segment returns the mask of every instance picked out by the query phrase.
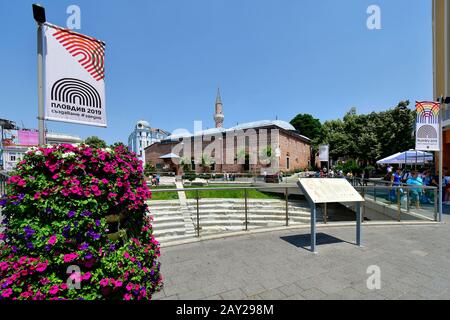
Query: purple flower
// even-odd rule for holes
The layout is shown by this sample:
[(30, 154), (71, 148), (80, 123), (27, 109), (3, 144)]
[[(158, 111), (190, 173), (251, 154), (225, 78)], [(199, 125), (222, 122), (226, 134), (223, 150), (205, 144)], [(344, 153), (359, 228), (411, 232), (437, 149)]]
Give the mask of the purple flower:
[(29, 249), (33, 249), (34, 247), (32, 243), (31, 242), (27, 242), (26, 245), (27, 248)]
[(80, 250), (84, 251), (85, 250), (89, 247), (89, 244), (88, 243), (84, 243), (80, 246)]
[(18, 199), (20, 201), (22, 201), (24, 199), (25, 195), (23, 194), (19, 194)]
[(68, 213), (68, 217), (71, 218), (73, 218), (75, 216), (75, 212), (73, 211), (69, 211)]
[(101, 221), (99, 220), (95, 220), (95, 222), (96, 226), (100, 226), (101, 225)]
[(95, 240), (98, 240), (100, 237), (100, 235), (92, 231), (88, 231), (87, 235), (88, 233), (88, 237), (89, 236)]
[(92, 213), (89, 211), (83, 211), (83, 213), (81, 215), (85, 217), (89, 217)]
[(30, 226), (26, 226), (25, 228), (24, 226), (24, 231), (26, 235), (27, 238), (31, 237), (34, 233), (35, 235), (35, 230), (33, 230)]
[(46, 208), (45, 212), (48, 214), (51, 214), (53, 210), (52, 208)]
[(46, 251), (50, 251), (51, 249), (51, 245), (46, 245), (45, 248)]
[(110, 244), (109, 251), (111, 251), (111, 252), (116, 250), (116, 247), (113, 243), (111, 246)]
[(92, 253), (87, 253), (89, 254), (86, 254), (85, 258), (88, 259), (92, 259), (93, 256)]
[(3, 198), (1, 199), (0, 200), (0, 206), (4, 207), (5, 205), (6, 207), (7, 199)]

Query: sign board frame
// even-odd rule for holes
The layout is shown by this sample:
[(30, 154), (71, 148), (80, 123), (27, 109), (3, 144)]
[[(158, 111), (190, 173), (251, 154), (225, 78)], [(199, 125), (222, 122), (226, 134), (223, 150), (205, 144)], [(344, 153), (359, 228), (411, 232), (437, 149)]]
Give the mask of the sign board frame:
[[(311, 208), (311, 250), (313, 253), (317, 253), (316, 248), (316, 230), (317, 208), (317, 204), (323, 204), (339, 202), (342, 203), (356, 203), (356, 245), (362, 247), (361, 234), (361, 225), (362, 221), (361, 210), (361, 203), (365, 201), (346, 179), (340, 178), (331, 179), (327, 178), (299, 178), (298, 183), (299, 188), (302, 190)], [(325, 200), (319, 196), (317, 196), (319, 190), (314, 190), (314, 186), (322, 186), (322, 188), (326, 188), (327, 184), (329, 188), (336, 188), (336, 184), (344, 188), (346, 193), (353, 189), (353, 190), (344, 201), (340, 201), (343, 199), (342, 195), (338, 195), (328, 200)], [(341, 182), (333, 182), (335, 181), (343, 181)], [(334, 189), (334, 193), (338, 190)]]

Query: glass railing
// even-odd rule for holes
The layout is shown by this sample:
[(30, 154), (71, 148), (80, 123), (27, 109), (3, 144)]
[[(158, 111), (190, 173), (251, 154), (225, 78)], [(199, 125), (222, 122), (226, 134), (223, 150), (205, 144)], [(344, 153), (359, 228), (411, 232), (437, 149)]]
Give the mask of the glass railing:
[[(217, 186), (162, 189), (164, 188), (152, 189), (154, 200), (150, 200), (150, 206), (151, 214), (155, 216), (155, 230), (158, 231), (158, 217), (162, 214), (167, 220), (167, 212), (173, 211), (188, 217), (193, 226), (196, 236), (208, 235), (268, 228), (305, 225), (310, 225), (310, 208), (299, 187), (295, 184), (290, 185), (282, 184), (275, 185), (271, 184), (262, 186)], [(379, 184), (367, 185), (355, 185), (355, 189), (362, 195), (365, 201), (362, 205), (363, 222), (378, 221), (437, 221), (437, 189), (432, 187), (403, 186), (399, 187), (393, 187)], [(355, 221), (355, 206), (338, 203), (325, 204), (317, 205), (317, 223), (351, 222)], [(182, 197), (175, 196), (176, 193), (181, 193)]]

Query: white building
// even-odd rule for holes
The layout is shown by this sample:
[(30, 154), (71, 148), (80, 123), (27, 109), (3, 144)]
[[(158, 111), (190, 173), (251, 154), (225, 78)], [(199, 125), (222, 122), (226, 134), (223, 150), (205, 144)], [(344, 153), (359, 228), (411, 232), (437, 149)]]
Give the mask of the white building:
[(154, 143), (159, 142), (169, 136), (169, 132), (162, 130), (163, 129), (152, 128), (148, 122), (143, 120), (141, 120), (136, 123), (134, 131), (130, 135), (128, 139), (128, 146), (129, 150), (137, 154), (140, 160), (142, 160), (145, 164), (145, 154), (144, 149)]
[[(14, 170), (18, 162), (20, 162), (29, 148), (29, 146), (24, 146), (20, 145), (8, 146), (3, 146), (3, 158), (2, 165), (4, 171), (9, 172)], [(52, 132), (46, 132), (46, 142), (51, 145), (60, 144), (72, 144), (81, 143), (83, 140), (78, 136)]]

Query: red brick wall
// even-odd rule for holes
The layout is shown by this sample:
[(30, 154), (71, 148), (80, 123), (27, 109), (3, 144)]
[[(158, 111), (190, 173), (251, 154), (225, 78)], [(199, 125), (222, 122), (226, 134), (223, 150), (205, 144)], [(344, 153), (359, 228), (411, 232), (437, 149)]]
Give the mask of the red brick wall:
[[(304, 141), (300, 138), (290, 133), (283, 130), (279, 130), (279, 142), (281, 154), (280, 161), (280, 170), (285, 172), (287, 171), (302, 170), (308, 167), (309, 162), (311, 158), (311, 149), (310, 144)], [(154, 166), (159, 163), (164, 164), (165, 162), (158, 157), (173, 152), (172, 149), (179, 142), (174, 142), (169, 144), (157, 143), (153, 144), (145, 149), (146, 160), (152, 162)], [(217, 164), (214, 171), (218, 173), (224, 172), (235, 173), (244, 173), (244, 165), (238, 164), (236, 160), (234, 164)], [(252, 164), (249, 171), (260, 174), (261, 170), (264, 171), (265, 166), (261, 164)], [(227, 145), (226, 136), (222, 136), (223, 142), (223, 147), (224, 161), (225, 159)], [(203, 149), (215, 140), (205, 141), (203, 143)], [(191, 155), (194, 156), (194, 143), (191, 139)], [(237, 139), (234, 140), (234, 150), (236, 156), (237, 150)], [(196, 172), (200, 173), (203, 169), (198, 165), (196, 165)], [(287, 160), (288, 156), (290, 160), (290, 166), (288, 170), (287, 166)], [(257, 131), (257, 141), (259, 141), (259, 131)], [(268, 135), (268, 144), (270, 144), (270, 133)], [(246, 152), (249, 153), (249, 147), (246, 145)]]

